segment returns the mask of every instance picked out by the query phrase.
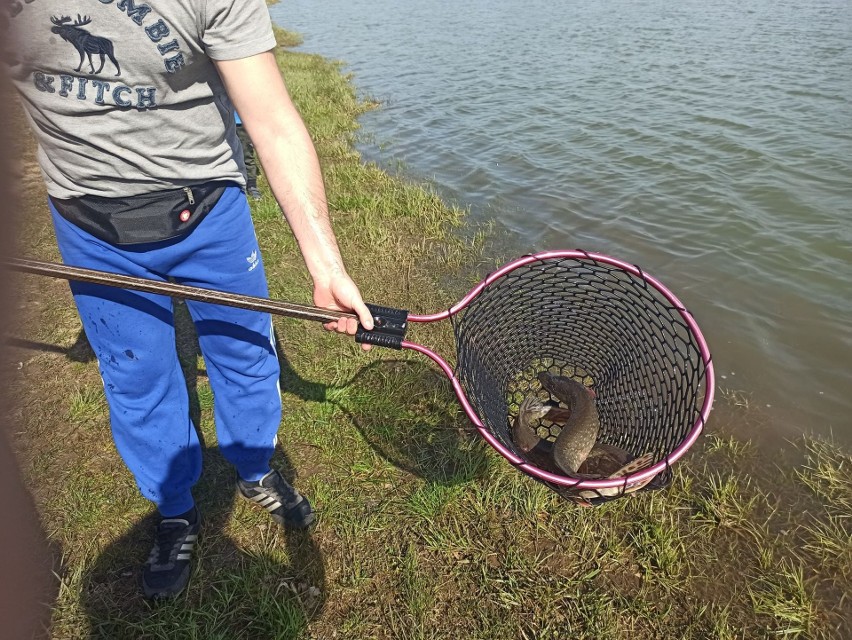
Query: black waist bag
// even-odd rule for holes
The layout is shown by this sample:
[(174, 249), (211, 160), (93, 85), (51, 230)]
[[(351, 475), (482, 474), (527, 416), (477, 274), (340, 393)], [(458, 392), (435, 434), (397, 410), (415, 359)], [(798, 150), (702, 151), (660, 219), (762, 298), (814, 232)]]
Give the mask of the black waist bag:
[(69, 199), (51, 198), (51, 202), (62, 217), (99, 239), (115, 245), (129, 245), (164, 241), (178, 237), (192, 231), (216, 204), (227, 186), (238, 186), (228, 181), (212, 181), (198, 185), (125, 197), (114, 198), (88, 195)]

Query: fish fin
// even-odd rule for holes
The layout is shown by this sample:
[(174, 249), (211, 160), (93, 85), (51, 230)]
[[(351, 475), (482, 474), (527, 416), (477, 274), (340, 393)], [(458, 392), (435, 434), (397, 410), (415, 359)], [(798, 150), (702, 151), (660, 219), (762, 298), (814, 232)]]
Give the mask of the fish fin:
[(539, 446), (541, 440), (531, 422), (538, 420), (546, 413), (548, 409), (539, 399), (534, 396), (526, 396), (520, 406), (517, 415), (512, 426), (512, 434), (514, 442), (522, 452), (527, 453)]
[(544, 417), (544, 419), (557, 424), (564, 424), (570, 417), (573, 411), (559, 406), (550, 408)]
[[(588, 508), (595, 506), (594, 504), (580, 495), (581, 496), (571, 496), (569, 499), (577, 505), (581, 507)], [(598, 496), (594, 496), (589, 498), (592, 499), (596, 498)]]
[(523, 413), (532, 413), (535, 419), (540, 419), (546, 415), (550, 409), (550, 408), (534, 395), (531, 395), (524, 398), (519, 408), (519, 415)]

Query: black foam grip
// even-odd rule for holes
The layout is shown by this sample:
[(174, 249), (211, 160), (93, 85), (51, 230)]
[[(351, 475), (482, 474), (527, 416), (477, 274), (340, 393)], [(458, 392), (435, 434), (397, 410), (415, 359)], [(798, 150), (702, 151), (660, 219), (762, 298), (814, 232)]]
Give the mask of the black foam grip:
[(402, 348), (403, 336), (386, 334), (373, 331), (366, 331), (359, 325), (354, 339), (358, 343), (372, 344), (384, 347), (400, 350)]
[(366, 303), (367, 308), (369, 309), (374, 317), (378, 316), (396, 320), (403, 322), (407, 319), (408, 311), (401, 309), (376, 305), (370, 303)]
[(403, 340), (407, 329), (407, 321), (408, 311), (394, 308), (368, 304), (366, 305), (373, 315), (374, 327), (373, 331), (367, 331), (359, 324), (355, 337), (356, 342), (361, 343), (374, 344), (380, 346), (397, 349), (401, 349)]

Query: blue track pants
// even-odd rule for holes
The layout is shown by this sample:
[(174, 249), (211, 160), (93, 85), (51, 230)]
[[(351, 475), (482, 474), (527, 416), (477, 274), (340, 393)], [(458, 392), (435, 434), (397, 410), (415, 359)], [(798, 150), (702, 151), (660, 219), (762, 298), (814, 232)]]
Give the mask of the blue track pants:
[[(134, 476), (143, 495), (155, 503), (163, 516), (173, 516), (191, 509), (194, 503), (190, 490), (201, 474), (201, 447), (189, 414), (188, 393), (176, 351), (172, 298), (74, 281), (70, 286), (87, 336), (97, 356), (110, 412), (111, 429), (117, 450)], [(268, 471), (281, 416), (278, 363), (269, 314), (204, 303), (186, 301), (195, 324), (214, 397), (214, 415), (219, 448), (244, 480), (257, 481)], [(99, 240), (62, 218), (50, 205), (59, 247), (65, 264), (160, 280), (170, 277), (184, 284), (268, 298), (265, 275), (246, 197), (237, 187), (228, 187), (214, 208), (189, 235), (163, 242), (118, 247)]]

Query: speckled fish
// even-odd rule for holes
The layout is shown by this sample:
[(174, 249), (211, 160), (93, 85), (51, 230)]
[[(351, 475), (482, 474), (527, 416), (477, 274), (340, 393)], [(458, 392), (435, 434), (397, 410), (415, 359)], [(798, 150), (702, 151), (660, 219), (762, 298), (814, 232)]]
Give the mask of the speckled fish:
[(553, 375), (547, 372), (541, 372), (538, 376), (539, 381), (544, 389), (570, 409), (570, 415), (556, 439), (553, 446), (553, 459), (557, 466), (564, 474), (575, 475), (581, 464), (585, 461), (596, 442), (600, 428), (600, 421), (592, 392), (581, 383), (566, 377)]
[[(579, 496), (586, 500), (590, 500), (601, 497), (611, 497), (634, 492), (646, 486), (655, 476), (651, 476), (650, 478), (634, 483), (629, 484), (625, 486), (621, 485), (615, 487), (580, 491)], [(653, 454), (647, 453), (636, 458), (620, 468), (607, 477), (614, 478), (621, 477), (635, 473), (649, 466), (653, 463)]]

